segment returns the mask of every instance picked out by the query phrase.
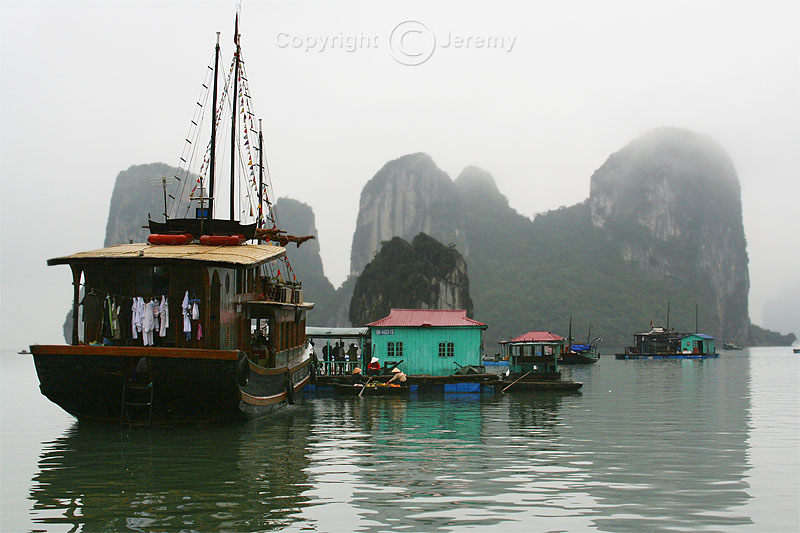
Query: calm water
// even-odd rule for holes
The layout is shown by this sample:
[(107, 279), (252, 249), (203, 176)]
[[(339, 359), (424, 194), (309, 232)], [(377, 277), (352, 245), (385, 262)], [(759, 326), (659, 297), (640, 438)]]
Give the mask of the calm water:
[(798, 531), (800, 491), (800, 358), (787, 348), (766, 348), (724, 353), (717, 361), (618, 361), (609, 357), (590, 367), (572, 367), (573, 378), (585, 382), (581, 395), (454, 395), (413, 398), (312, 398), (271, 420), (230, 427), (129, 429), (80, 426), (40, 395), (30, 357), (2, 354), (2, 482), (0, 530), (223, 530), (426, 531), (466, 529), (556, 531), (593, 529), (614, 531), (701, 530)]

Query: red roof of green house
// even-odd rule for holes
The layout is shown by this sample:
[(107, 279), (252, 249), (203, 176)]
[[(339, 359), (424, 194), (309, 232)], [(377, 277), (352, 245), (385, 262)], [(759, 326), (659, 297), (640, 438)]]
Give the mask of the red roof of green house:
[(472, 326), (487, 327), (487, 325), (467, 317), (466, 310), (439, 310), (417, 309), (391, 309), (389, 316), (368, 324), (366, 326), (379, 327), (453, 327)]
[(508, 341), (503, 341), (500, 343), (517, 342), (559, 342), (566, 339), (562, 337), (549, 332), (537, 331), (531, 331)]

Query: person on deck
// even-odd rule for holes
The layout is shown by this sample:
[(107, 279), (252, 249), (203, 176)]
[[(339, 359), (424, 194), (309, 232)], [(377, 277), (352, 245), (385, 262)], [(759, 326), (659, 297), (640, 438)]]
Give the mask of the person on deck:
[(393, 375), (386, 384), (394, 384), (402, 386), (408, 386), (407, 377), (399, 368), (395, 367), (392, 371)]
[(367, 373), (370, 375), (376, 375), (380, 374), (381, 368), (378, 357), (372, 357), (367, 367)]

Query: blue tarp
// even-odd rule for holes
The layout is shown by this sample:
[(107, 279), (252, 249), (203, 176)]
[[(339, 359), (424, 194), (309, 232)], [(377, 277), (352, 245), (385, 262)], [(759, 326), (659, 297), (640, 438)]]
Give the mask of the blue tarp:
[(591, 350), (591, 345), (585, 344), (573, 344), (575, 345), (571, 345), (571, 349), (573, 352), (580, 353)]

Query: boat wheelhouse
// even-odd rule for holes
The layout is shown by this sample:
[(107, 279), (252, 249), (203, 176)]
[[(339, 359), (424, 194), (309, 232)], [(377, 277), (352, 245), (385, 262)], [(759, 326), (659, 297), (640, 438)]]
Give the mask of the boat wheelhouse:
[(507, 388), (513, 387), (514, 390), (576, 390), (582, 387), (582, 383), (563, 380), (559, 366), (559, 359), (565, 351), (565, 338), (545, 331), (531, 331), (508, 341), (500, 341), (502, 357), (508, 357), (509, 365), (509, 371), (506, 381), (510, 383)]

